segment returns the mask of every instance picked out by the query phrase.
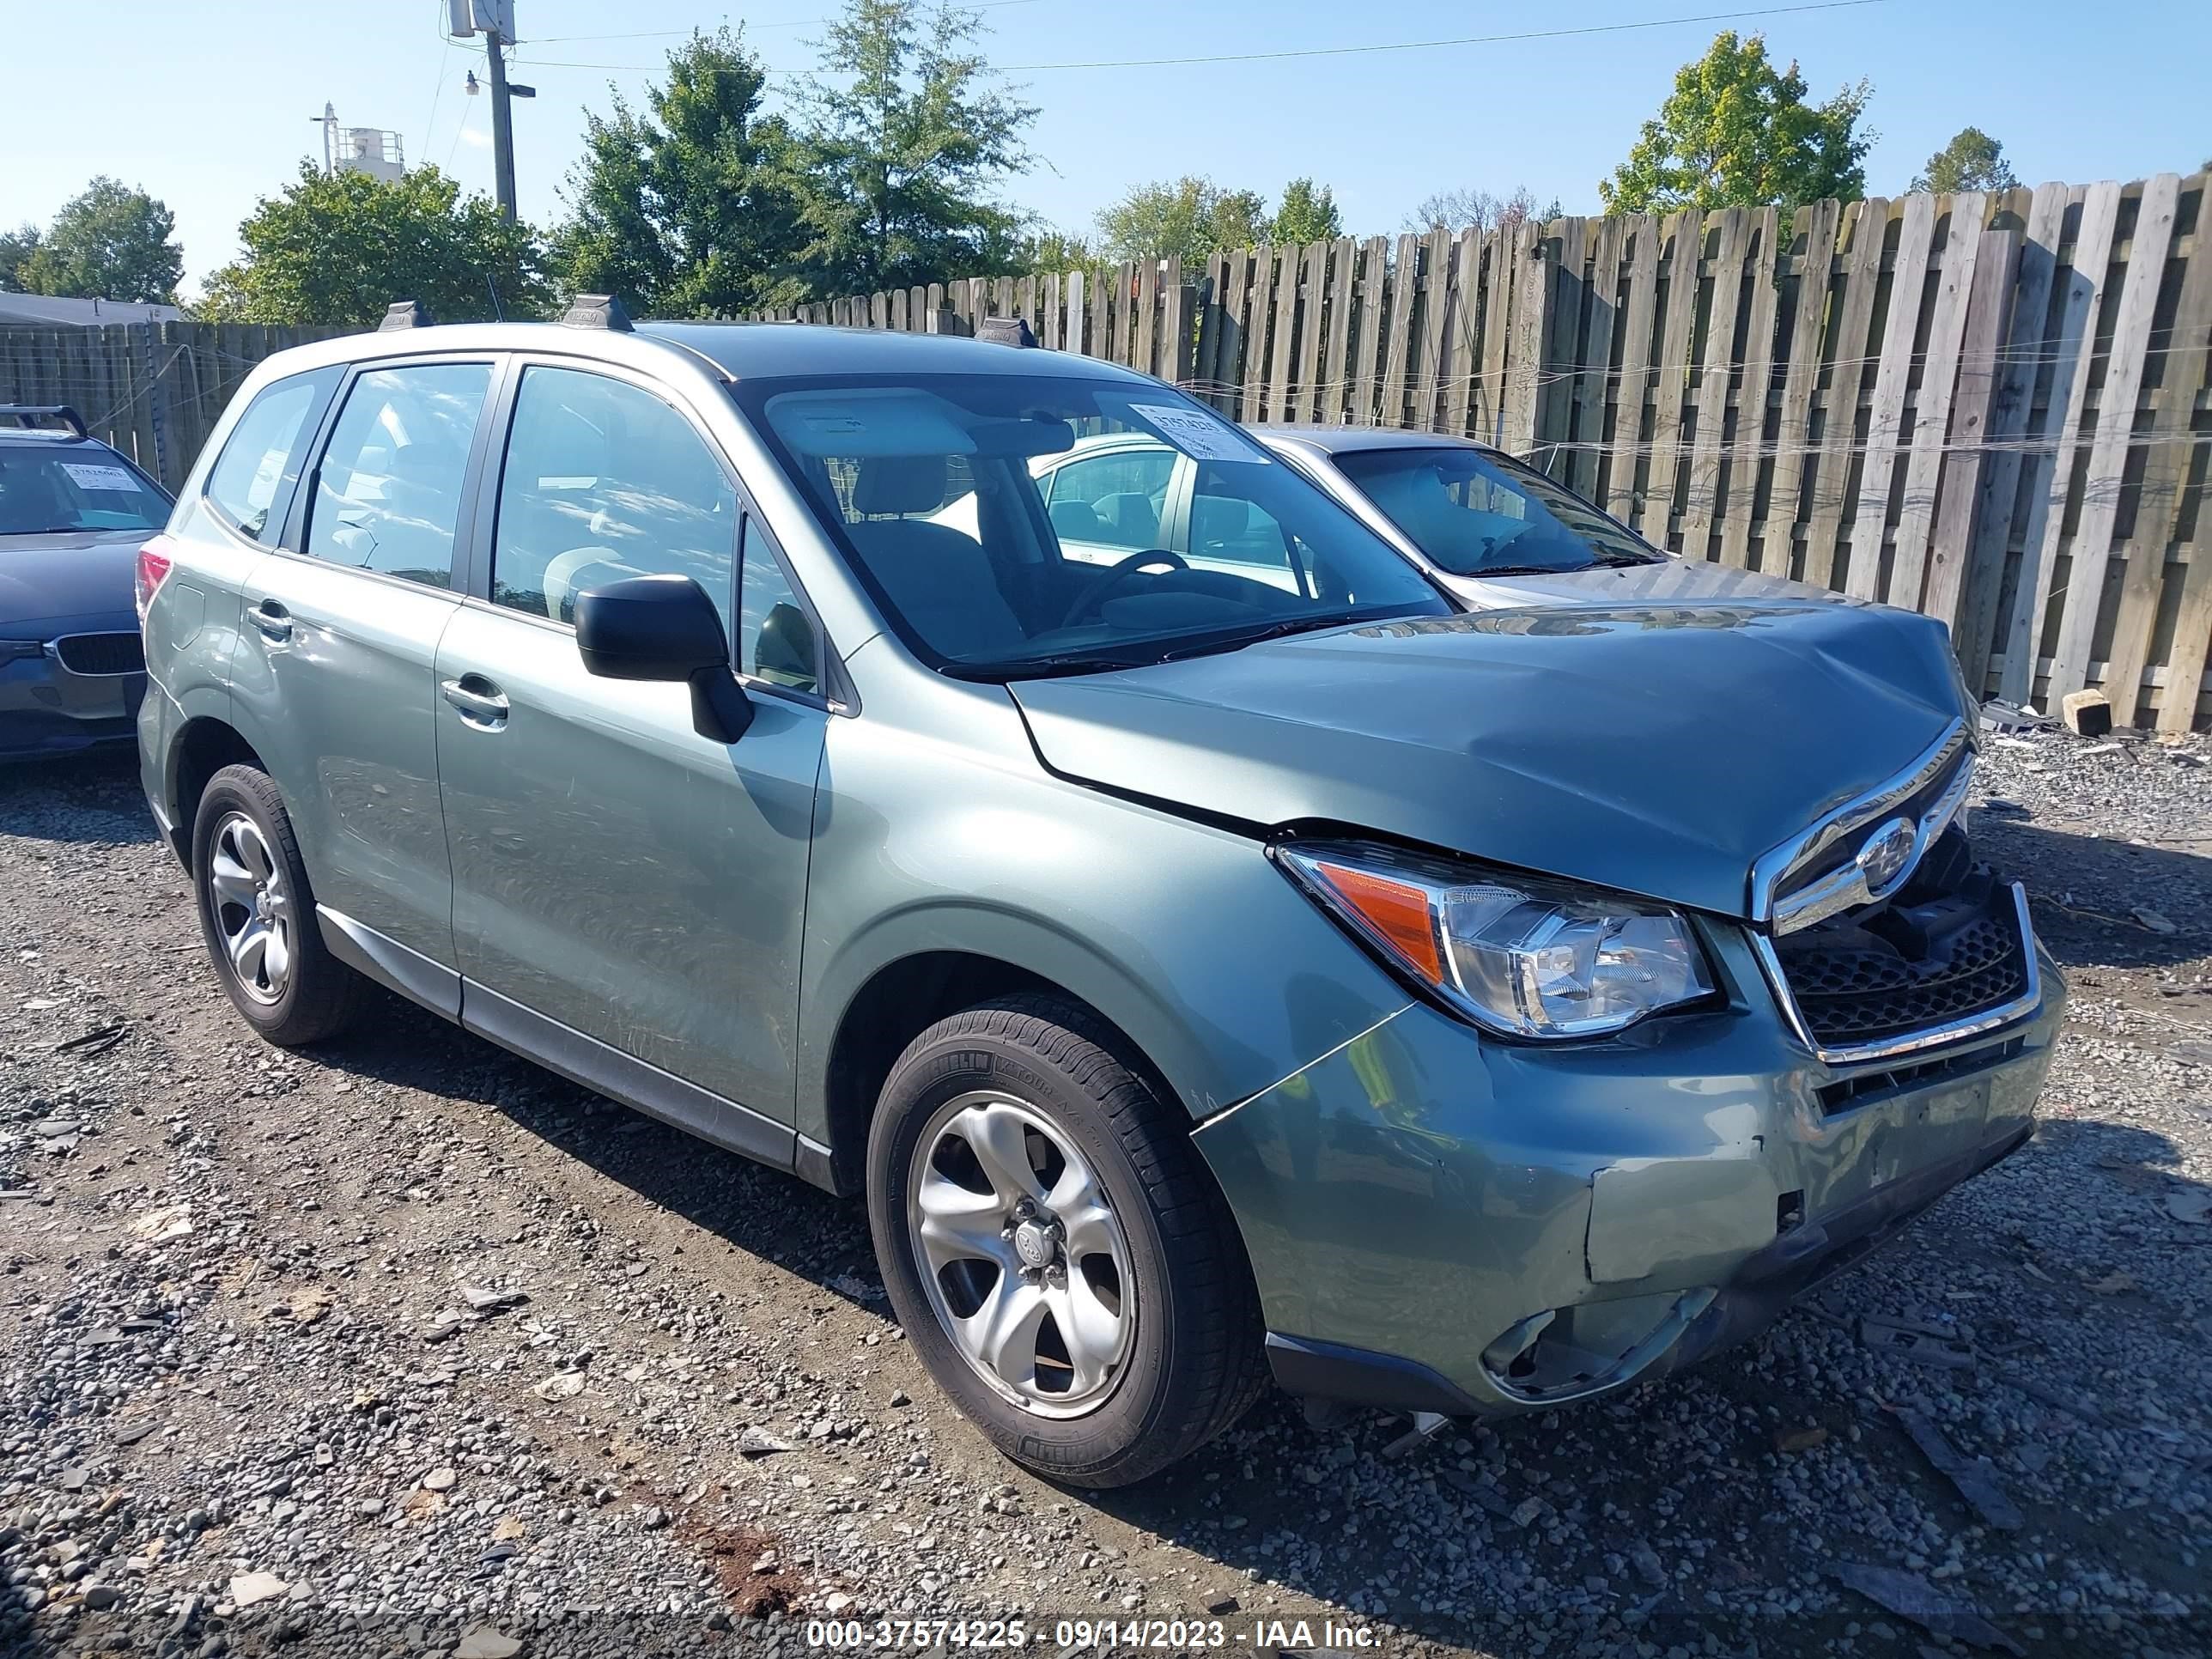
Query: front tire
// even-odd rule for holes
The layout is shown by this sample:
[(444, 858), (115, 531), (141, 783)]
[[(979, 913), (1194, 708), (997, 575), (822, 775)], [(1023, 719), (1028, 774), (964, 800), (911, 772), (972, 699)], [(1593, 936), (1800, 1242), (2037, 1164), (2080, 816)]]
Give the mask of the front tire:
[(1176, 1462), (1234, 1424), (1265, 1385), (1261, 1319), (1241, 1242), (1174, 1106), (1120, 1057), (1120, 1040), (1090, 1012), (1060, 997), (1025, 994), (986, 1004), (940, 1022), (915, 1039), (890, 1070), (869, 1137), (868, 1194), (874, 1244), (896, 1313), (934, 1378), (1008, 1457), (1049, 1480), (1088, 1488), (1127, 1486)]
[(300, 1047), (336, 1036), (355, 1020), (368, 988), (360, 975), (331, 955), (321, 939), (312, 890), (289, 816), (272, 780), (254, 767), (236, 763), (217, 770), (203, 793), (194, 821), (191, 869), (200, 922), (213, 967), (235, 1007), (265, 1040), (281, 1048)]

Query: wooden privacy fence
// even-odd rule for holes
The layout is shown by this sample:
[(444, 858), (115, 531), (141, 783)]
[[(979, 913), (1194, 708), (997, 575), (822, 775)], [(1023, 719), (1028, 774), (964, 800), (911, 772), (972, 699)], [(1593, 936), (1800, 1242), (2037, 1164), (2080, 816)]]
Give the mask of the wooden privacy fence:
[(288, 327), (188, 323), (114, 324), (91, 328), (0, 327), (0, 403), (70, 404), (84, 418), (92, 434), (111, 444), (173, 491), (180, 486), (206, 437), (241, 380), (263, 358), (282, 349), (350, 331), (326, 326)]
[(967, 332), (984, 315), (1024, 316), (1045, 345), (1112, 359), (1182, 385), (1236, 419), (1380, 425), (1473, 435), (1527, 456), (1670, 550), (1921, 610), (1948, 623), (1971, 682), (1985, 694), (2048, 707), (2069, 690), (2101, 686), (2120, 720), (2182, 732), (2212, 717), (2212, 527), (2206, 524), (2212, 264), (2203, 175), (2007, 191), (1605, 218), (1227, 252), (1191, 273), (1172, 260), (1055, 276), (982, 279), (849, 299), (766, 315), (886, 328)]

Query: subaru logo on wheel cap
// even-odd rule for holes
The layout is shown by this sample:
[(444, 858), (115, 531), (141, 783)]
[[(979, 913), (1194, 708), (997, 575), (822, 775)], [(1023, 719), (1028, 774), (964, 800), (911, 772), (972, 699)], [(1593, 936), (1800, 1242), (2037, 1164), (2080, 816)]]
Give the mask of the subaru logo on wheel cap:
[(1916, 829), (1910, 820), (1899, 817), (1882, 825), (1869, 837), (1854, 859), (1872, 898), (1884, 897), (1906, 874), (1916, 843)]

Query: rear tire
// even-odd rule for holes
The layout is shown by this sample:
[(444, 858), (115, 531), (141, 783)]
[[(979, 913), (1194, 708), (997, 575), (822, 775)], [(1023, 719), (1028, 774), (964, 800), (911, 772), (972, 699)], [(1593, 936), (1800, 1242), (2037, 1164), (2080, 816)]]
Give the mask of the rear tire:
[(333, 1037), (355, 1021), (368, 989), (368, 981), (331, 954), (322, 941), (311, 887), (290, 821), (272, 780), (254, 767), (233, 763), (216, 771), (203, 793), (195, 817), (191, 845), (192, 878), (202, 931), (216, 975), (239, 1012), (267, 1042), (288, 1048)]
[(1133, 1483), (1175, 1463), (1233, 1425), (1267, 1383), (1261, 1313), (1240, 1237), (1189, 1136), (1180, 1106), (1162, 1098), (1121, 1054), (1121, 1041), (1090, 1011), (1061, 997), (1037, 994), (1000, 999), (943, 1020), (915, 1039), (893, 1066), (878, 1100), (868, 1146), (868, 1197), (875, 1247), (894, 1309), (921, 1360), (960, 1408), (1009, 1458), (1047, 1479), (1101, 1489)]

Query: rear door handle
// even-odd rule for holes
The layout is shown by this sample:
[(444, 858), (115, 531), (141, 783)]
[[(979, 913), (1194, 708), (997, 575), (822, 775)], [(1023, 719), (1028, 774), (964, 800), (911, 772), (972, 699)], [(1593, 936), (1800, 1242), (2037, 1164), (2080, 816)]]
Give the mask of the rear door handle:
[(481, 675), (472, 673), (440, 683), (443, 699), (459, 712), (465, 720), (481, 730), (502, 730), (511, 708), (507, 699), (496, 685)]
[(269, 640), (280, 642), (289, 641), (292, 635), (294, 624), (287, 608), (280, 603), (270, 599), (264, 599), (248, 610), (247, 616), (256, 628)]

